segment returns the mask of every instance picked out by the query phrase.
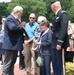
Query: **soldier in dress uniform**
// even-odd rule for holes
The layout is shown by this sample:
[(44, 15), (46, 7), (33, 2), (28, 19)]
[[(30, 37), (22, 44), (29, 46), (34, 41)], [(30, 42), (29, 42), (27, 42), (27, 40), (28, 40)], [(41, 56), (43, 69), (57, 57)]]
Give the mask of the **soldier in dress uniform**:
[(63, 71), (62, 60), (62, 48), (64, 48), (64, 53), (66, 49), (69, 45), (69, 41), (67, 32), (68, 26), (68, 16), (66, 12), (67, 11), (62, 10), (60, 1), (54, 1), (52, 2), (51, 3), (51, 8), (55, 15), (54, 19), (52, 21), (52, 29), (53, 33), (52, 36), (52, 63), (53, 67), (54, 75), (63, 75)]

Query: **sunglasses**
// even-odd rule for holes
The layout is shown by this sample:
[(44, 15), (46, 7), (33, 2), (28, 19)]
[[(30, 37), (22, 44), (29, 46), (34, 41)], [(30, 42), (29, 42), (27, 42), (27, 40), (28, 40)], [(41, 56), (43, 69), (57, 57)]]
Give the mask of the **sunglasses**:
[(45, 23), (41, 23), (43, 24), (37, 23), (41, 26), (44, 26)]
[(34, 17), (30, 17), (30, 19), (36, 19)]

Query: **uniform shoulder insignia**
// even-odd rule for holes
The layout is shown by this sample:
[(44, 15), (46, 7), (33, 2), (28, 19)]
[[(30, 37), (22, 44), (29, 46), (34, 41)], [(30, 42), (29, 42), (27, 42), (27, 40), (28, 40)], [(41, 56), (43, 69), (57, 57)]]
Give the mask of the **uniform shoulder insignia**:
[(63, 10), (62, 9), (61, 13), (67, 12)]

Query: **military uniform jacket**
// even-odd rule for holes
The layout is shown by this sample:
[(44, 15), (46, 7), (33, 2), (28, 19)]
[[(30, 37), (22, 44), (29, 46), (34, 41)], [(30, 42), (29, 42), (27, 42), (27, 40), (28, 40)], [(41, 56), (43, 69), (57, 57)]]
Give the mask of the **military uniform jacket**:
[(53, 30), (52, 39), (52, 48), (56, 48), (56, 45), (59, 45), (63, 47), (63, 48), (67, 48), (69, 45), (68, 32), (67, 34), (68, 26), (68, 16), (66, 12), (61, 9), (60, 9), (57, 14), (52, 21), (52, 32)]

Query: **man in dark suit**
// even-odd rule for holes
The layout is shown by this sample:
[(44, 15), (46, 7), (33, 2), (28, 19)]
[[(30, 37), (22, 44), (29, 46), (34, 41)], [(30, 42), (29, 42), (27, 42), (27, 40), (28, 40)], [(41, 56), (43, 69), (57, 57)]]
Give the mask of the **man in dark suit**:
[(23, 8), (21, 6), (18, 6), (14, 7), (14, 8), (12, 12), (6, 19), (4, 27), (5, 32), (4, 36), (3, 47), (5, 51), (5, 59), (3, 65), (2, 75), (14, 75), (14, 71), (13, 73), (14, 69), (14, 65), (16, 61), (17, 57), (17, 55), (18, 51), (22, 50), (22, 47), (23, 43), (22, 45), (23, 41), (23, 33), (25, 33), (26, 35), (26, 33), (23, 27), (19, 25), (19, 22), (15, 19), (19, 19), (22, 15), (23, 11)]
[(52, 10), (55, 14), (55, 16), (52, 22), (52, 32), (53, 30), (52, 39), (52, 63), (53, 67), (54, 75), (63, 75), (63, 71), (62, 60), (62, 49), (64, 49), (64, 53), (66, 49), (69, 45), (69, 41), (67, 32), (68, 26), (68, 16), (66, 12), (67, 11), (62, 10), (61, 6), (60, 1), (54, 1), (52, 2), (51, 3), (51, 8)]

